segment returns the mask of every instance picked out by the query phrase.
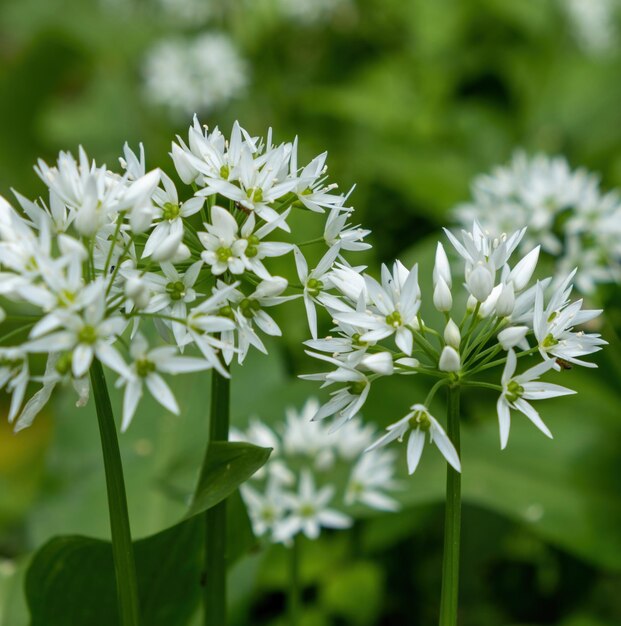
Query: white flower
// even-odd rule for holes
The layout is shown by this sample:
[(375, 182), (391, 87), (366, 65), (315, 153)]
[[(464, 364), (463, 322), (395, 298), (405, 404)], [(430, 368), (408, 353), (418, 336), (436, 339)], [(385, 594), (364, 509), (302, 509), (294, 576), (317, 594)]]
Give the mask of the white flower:
[(209, 112), (225, 104), (242, 93), (248, 84), (248, 71), (246, 63), (240, 56), (232, 41), (223, 33), (204, 33), (194, 38), (173, 37), (160, 40), (148, 51), (143, 63), (144, 93), (147, 102), (166, 107), (176, 117), (201, 112)]
[[(150, 234), (145, 246), (142, 256), (147, 258), (163, 247), (171, 247), (174, 253), (183, 239), (184, 230), (183, 219), (195, 214), (202, 209), (204, 199), (196, 196), (180, 204), (176, 188), (173, 181), (163, 172), (161, 176), (164, 189), (157, 189), (152, 196), (156, 205), (155, 216), (158, 222)], [(159, 259), (163, 259), (160, 252)], [(172, 253), (166, 256), (171, 257)]]
[(274, 535), (277, 541), (288, 542), (296, 535), (301, 532), (310, 539), (318, 539), (321, 527), (332, 528), (346, 528), (350, 526), (352, 521), (348, 516), (334, 509), (328, 508), (328, 504), (334, 495), (334, 487), (327, 485), (317, 491), (312, 474), (307, 470), (303, 470), (300, 477), (298, 494), (283, 492), (282, 497), (284, 502), (290, 512), (286, 518), (275, 528)]
[(370, 234), (371, 230), (363, 229), (359, 226), (351, 226), (347, 222), (351, 216), (351, 212), (345, 211), (340, 207), (336, 206), (331, 209), (325, 225), (323, 237), (327, 245), (330, 247), (340, 242), (340, 250), (359, 251), (370, 249), (371, 245), (363, 241), (366, 236)]
[(13, 422), (21, 407), (30, 378), (27, 356), (23, 350), (19, 348), (8, 348), (2, 347), (0, 350), (0, 389), (6, 388), (8, 392), (12, 394), (8, 417), (9, 422)]
[(407, 446), (407, 457), (408, 470), (411, 475), (416, 469), (420, 460), (424, 446), (426, 433), (429, 433), (430, 441), (436, 445), (449, 464), (456, 470), (460, 472), (461, 468), (459, 457), (455, 448), (442, 427), (423, 404), (416, 404), (411, 407), (411, 411), (403, 418), (387, 427), (387, 432), (368, 448), (369, 451), (388, 444), (395, 440), (403, 441), (404, 436), (410, 431)]
[(461, 342), (461, 334), (459, 328), (455, 322), (451, 319), (449, 319), (445, 327), (443, 336), (446, 344), (452, 347), (456, 350), (459, 350)]
[[(346, 503), (350, 505), (359, 502), (372, 508), (384, 511), (395, 511), (399, 509), (399, 505), (397, 501), (384, 493), (386, 490), (395, 489), (397, 484), (394, 478), (395, 465), (393, 451), (372, 450), (360, 457), (353, 470), (348, 483), (345, 499)], [(342, 428), (339, 433), (343, 432)]]
[(281, 488), (278, 482), (272, 480), (263, 494), (258, 491), (258, 490), (246, 483), (241, 486), (241, 491), (244, 501), (248, 508), (248, 512), (252, 522), (254, 534), (259, 537), (270, 532), (275, 542), (281, 540), (273, 536), (285, 517), (286, 509)]
[(558, 385), (549, 383), (537, 382), (539, 377), (553, 367), (553, 361), (545, 361), (535, 366), (518, 376), (514, 376), (517, 360), (514, 350), (509, 349), (506, 363), (501, 379), (503, 391), (497, 402), (497, 409), (500, 431), (501, 449), (505, 448), (508, 440), (510, 425), (510, 409), (517, 410), (526, 416), (540, 430), (547, 436), (552, 438), (552, 434), (543, 422), (538, 413), (527, 400), (536, 400), (556, 397), (576, 393), (574, 391)]
[(242, 257), (248, 245), (248, 240), (238, 237), (238, 225), (234, 217), (224, 208), (214, 205), (210, 210), (211, 224), (204, 223), (207, 232), (198, 232), (199, 239), (206, 250), (200, 255), (204, 262), (210, 266), (213, 274), (217, 276), (229, 271), (233, 274), (242, 274), (245, 270), (245, 265)]
[(322, 291), (330, 286), (329, 278), (328, 274), (339, 253), (340, 244), (336, 243), (324, 255), (315, 268), (309, 272), (307, 262), (299, 248), (294, 248), (295, 262), (299, 279), (304, 288), (304, 295), (303, 297), (310, 331), (313, 338), (317, 339), (317, 317), (314, 303), (318, 301), (318, 297), (321, 295)]
[(561, 359), (570, 363), (593, 368), (598, 365), (576, 358), (601, 350), (601, 346), (607, 343), (599, 334), (573, 331), (574, 326), (580, 325), (593, 319), (600, 314), (602, 310), (582, 310), (582, 299), (571, 303), (568, 298), (572, 289), (571, 282), (575, 272), (572, 272), (554, 291), (547, 306), (544, 306), (544, 286), (541, 282), (537, 284), (533, 322), (533, 328), (540, 352), (544, 359)]
[[(72, 362), (73, 377), (80, 378), (86, 374), (94, 357), (98, 358), (101, 362), (120, 374), (125, 374), (128, 368), (118, 351), (111, 344), (125, 329), (127, 323), (121, 316), (107, 316), (104, 294), (100, 283), (98, 296), (80, 313), (70, 313), (55, 317), (49, 325), (38, 324), (31, 332), (30, 339), (24, 346), (26, 351), (36, 353), (49, 352), (71, 352)], [(63, 327), (56, 331), (59, 326)]]
[(406, 355), (411, 356), (413, 348), (413, 330), (418, 328), (417, 314), (420, 307), (420, 289), (418, 283), (418, 266), (414, 265), (410, 272), (399, 262), (395, 262), (392, 275), (386, 266), (382, 266), (382, 285), (370, 277), (365, 275), (366, 291), (370, 302), (373, 306), (364, 312), (335, 312), (334, 316), (336, 320), (364, 328), (366, 332), (359, 338), (364, 342), (375, 342), (395, 334), (395, 343)]
[(172, 391), (159, 373), (174, 374), (200, 371), (210, 368), (211, 364), (204, 359), (180, 356), (176, 348), (171, 346), (160, 346), (150, 350), (147, 342), (143, 335), (138, 334), (133, 338), (130, 351), (132, 362), (129, 369), (123, 373), (117, 382), (117, 386), (124, 386), (123, 413), (121, 431), (125, 431), (131, 422), (143, 392), (145, 385), (154, 399), (165, 408), (175, 414), (179, 414), (179, 408)]

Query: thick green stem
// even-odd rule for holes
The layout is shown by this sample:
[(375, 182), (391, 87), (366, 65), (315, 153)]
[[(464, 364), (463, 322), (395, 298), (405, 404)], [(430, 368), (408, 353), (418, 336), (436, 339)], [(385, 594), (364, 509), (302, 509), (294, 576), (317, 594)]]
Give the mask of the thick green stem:
[(298, 626), (299, 622), (299, 618), (301, 601), (300, 576), (300, 538), (298, 533), (294, 538), (293, 544), (289, 550), (290, 556), (289, 589), (288, 600), (289, 622), (289, 626)]
[(130, 528), (122, 465), (115, 423), (107, 387), (101, 363), (96, 358), (91, 365), (90, 373), (99, 426), (106, 480), (111, 531), (112, 546), (121, 626), (137, 626), (139, 622), (138, 594), (135, 563)]
[[(226, 500), (206, 511), (205, 515), (204, 592), (203, 596), (204, 606), (204, 626), (226, 626), (226, 577), (227, 571), (226, 548)], [(230, 396), (230, 380), (214, 370), (212, 376), (209, 439), (209, 443), (217, 441), (228, 441), (229, 428)], [(203, 471), (207, 464), (209, 449), (208, 444), (203, 465)]]
[[(443, 561), (442, 572), (442, 583), (439, 626), (457, 626), (459, 576), (461, 507), (461, 474), (447, 464), (447, 477), (445, 519)], [(459, 429), (460, 409), (460, 387), (456, 385), (449, 388), (448, 394), (447, 433), (458, 453), (460, 449), (460, 433)]]

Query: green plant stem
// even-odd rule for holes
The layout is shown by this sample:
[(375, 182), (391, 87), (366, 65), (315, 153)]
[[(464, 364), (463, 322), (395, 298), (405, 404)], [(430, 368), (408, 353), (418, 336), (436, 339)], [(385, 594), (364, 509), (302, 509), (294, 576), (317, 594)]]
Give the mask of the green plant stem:
[[(226, 499), (217, 505), (207, 510), (205, 514), (204, 573), (204, 591), (203, 595), (204, 609), (204, 626), (226, 626), (226, 579), (227, 571), (226, 548)], [(230, 380), (213, 369), (212, 375), (209, 440), (203, 464), (203, 473), (207, 465), (209, 450), (209, 443), (217, 441), (227, 441), (229, 430), (230, 396)]]
[[(459, 576), (461, 508), (461, 474), (447, 464), (446, 502), (441, 597), (439, 626), (457, 626)], [(458, 453), (460, 449), (460, 432), (459, 428), (460, 410), (460, 388), (457, 384), (450, 387), (448, 392), (447, 433)]]
[(139, 610), (135, 563), (121, 458), (113, 413), (102, 366), (96, 358), (91, 365), (90, 374), (98, 419), (105, 471), (111, 531), (112, 546), (121, 626), (137, 626), (139, 622)]
[(289, 626), (298, 626), (299, 622), (299, 618), (301, 601), (300, 574), (300, 552), (301, 550), (299, 533), (294, 538), (292, 547), (289, 549), (290, 557), (290, 572), (288, 601), (289, 621)]

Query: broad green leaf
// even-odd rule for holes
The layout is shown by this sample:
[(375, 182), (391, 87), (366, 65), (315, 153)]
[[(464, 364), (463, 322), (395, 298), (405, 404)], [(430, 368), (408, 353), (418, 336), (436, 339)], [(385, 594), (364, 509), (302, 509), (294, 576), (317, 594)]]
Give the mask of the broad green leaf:
[[(118, 623), (116, 592), (111, 543), (86, 537), (70, 536), (52, 539), (36, 553), (27, 574), (25, 587), (32, 620), (30, 626), (74, 626), (81, 624), (92, 626), (112, 626)], [(155, 535), (135, 543), (138, 582), (142, 623), (152, 626), (172, 626), (185, 624), (194, 610), (199, 597), (201, 564), (202, 520), (193, 518)]]
[(214, 506), (226, 498), (241, 484), (253, 475), (268, 460), (271, 450), (247, 443), (237, 442), (215, 442), (209, 444), (207, 459), (207, 464), (200, 478), (195, 497), (186, 516), (191, 517)]

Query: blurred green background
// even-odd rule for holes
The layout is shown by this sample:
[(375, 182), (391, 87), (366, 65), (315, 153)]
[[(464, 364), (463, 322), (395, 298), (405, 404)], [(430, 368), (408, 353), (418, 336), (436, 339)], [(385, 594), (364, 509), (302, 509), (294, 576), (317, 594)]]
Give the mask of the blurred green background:
[[(195, 110), (203, 122), (227, 131), (236, 118), (254, 135), (273, 127), (277, 142), (299, 135), (303, 158), (328, 150), (331, 177), (345, 191), (356, 184), (352, 198), (359, 222), (372, 229), (373, 250), (363, 258), (371, 266), (397, 257), (429, 265), (440, 227), (451, 223), (450, 208), (468, 197), (472, 176), (508, 159), (515, 148), (565, 154), (571, 162), (601, 172), (605, 188), (621, 187), (621, 8), (616, 0), (90, 0), (1, 0), (0, 11), (0, 193), (8, 197), (12, 187), (32, 198), (43, 192), (31, 167), (38, 157), (53, 159), (58, 151), (83, 145), (91, 157), (114, 168), (124, 142), (145, 144), (148, 166), (171, 170), (167, 155), (174, 133), (184, 134)], [(463, 456), (465, 505), (461, 626), (618, 626), (621, 622), (621, 401), (612, 345), (597, 371), (565, 372), (579, 396), (547, 403), (543, 413), (555, 436), (553, 443), (516, 419), (508, 451), (499, 452), (493, 397), (465, 397)], [(439, 595), (444, 471), (439, 459), (428, 453), (415, 477), (404, 482), (402, 513), (359, 519), (352, 531), (329, 534), (303, 546), (304, 626), (433, 624)], [(77, 411), (69, 398), (59, 397), (31, 429), (14, 436), (5, 421), (0, 422), (0, 626), (22, 626), (29, 623), (20, 586), (30, 553), (50, 537), (71, 532), (106, 538), (108, 527), (103, 476), (93, 406)], [(208, 375), (176, 384), (184, 415), (174, 419), (147, 402), (122, 440), (134, 533), (145, 537), (179, 518), (201, 457)], [(288, 405), (300, 405), (316, 388), (294, 377), (315, 367), (304, 359), (300, 341), (308, 337), (301, 307), (291, 304), (278, 317), (287, 339), (271, 346), (269, 357), (255, 356), (233, 375), (233, 418), (241, 426), (255, 413), (276, 425)], [(284, 625), (285, 550), (273, 547), (243, 558), (232, 571), (231, 597), (233, 624)], [(363, 415), (382, 426), (396, 419), (425, 392), (418, 381), (390, 380), (370, 398)]]

